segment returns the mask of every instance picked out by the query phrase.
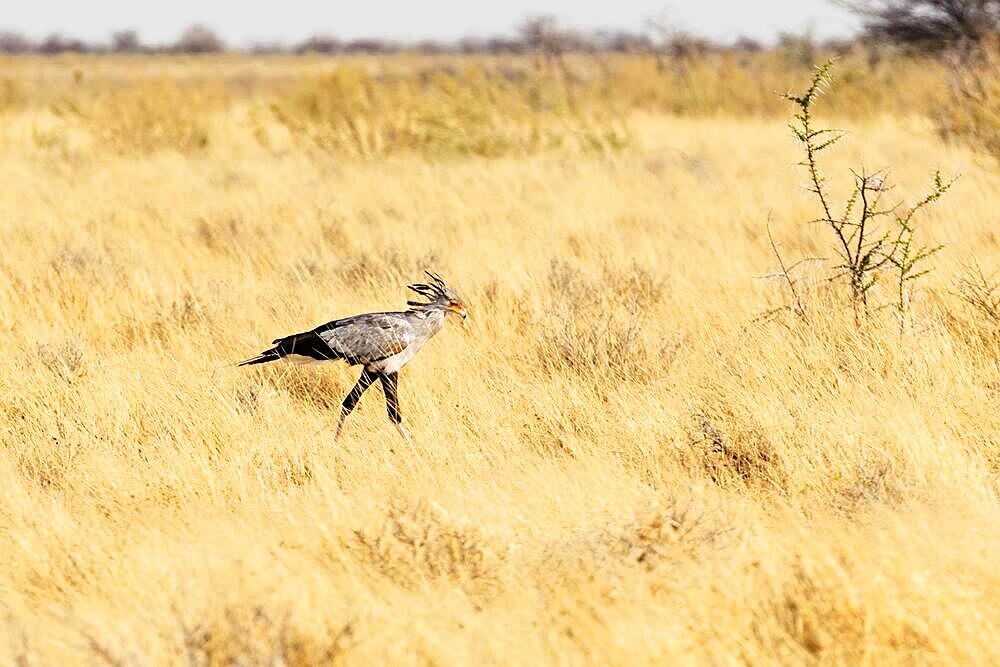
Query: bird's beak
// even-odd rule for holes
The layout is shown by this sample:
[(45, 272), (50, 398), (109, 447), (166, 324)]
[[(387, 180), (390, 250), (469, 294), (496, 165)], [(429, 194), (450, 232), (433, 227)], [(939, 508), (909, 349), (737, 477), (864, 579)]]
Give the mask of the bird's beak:
[(447, 309), (450, 312), (460, 316), (464, 322), (468, 316), (468, 314), (464, 305), (464, 304), (453, 302), (448, 304)]

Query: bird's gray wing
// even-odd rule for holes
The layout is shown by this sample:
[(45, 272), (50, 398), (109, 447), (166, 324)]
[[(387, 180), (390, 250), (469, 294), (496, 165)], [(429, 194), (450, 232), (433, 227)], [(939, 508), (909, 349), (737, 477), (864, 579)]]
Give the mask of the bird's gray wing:
[(327, 328), (316, 331), (336, 355), (344, 357), (350, 364), (363, 364), (372, 363), (392, 356), (402, 351), (416, 339), (413, 327), (401, 313), (370, 313), (342, 319), (331, 323)]

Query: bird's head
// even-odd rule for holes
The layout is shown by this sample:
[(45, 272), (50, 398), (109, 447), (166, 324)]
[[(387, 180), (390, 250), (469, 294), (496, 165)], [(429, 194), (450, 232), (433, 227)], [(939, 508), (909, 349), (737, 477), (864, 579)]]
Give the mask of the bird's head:
[(464, 321), (468, 315), (464, 300), (438, 276), (428, 271), (424, 271), (431, 281), (427, 283), (409, 284), (408, 288), (428, 300), (421, 302), (412, 300), (407, 302), (409, 306), (417, 310), (440, 309), (446, 314), (458, 315)]

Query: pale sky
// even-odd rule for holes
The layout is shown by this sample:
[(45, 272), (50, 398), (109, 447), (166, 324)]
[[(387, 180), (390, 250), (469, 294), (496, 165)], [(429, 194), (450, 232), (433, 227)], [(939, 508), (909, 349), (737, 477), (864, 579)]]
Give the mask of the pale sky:
[(8, 7), (0, 12), (0, 30), (15, 30), (37, 39), (56, 32), (90, 41), (106, 41), (113, 30), (130, 28), (138, 31), (142, 41), (153, 44), (173, 41), (184, 28), (195, 22), (208, 25), (236, 47), (266, 41), (296, 42), (314, 34), (327, 34), (344, 39), (363, 37), (380, 37), (408, 41), (508, 34), (528, 15), (551, 14), (562, 24), (576, 29), (619, 28), (639, 31), (649, 17), (665, 16), (679, 28), (725, 41), (742, 34), (767, 41), (783, 30), (801, 32), (811, 28), (818, 38), (849, 35), (857, 25), (852, 16), (829, 0), (767, 0), (739, 2), (720, 0), (526, 0), (422, 0), (414, 1), (390, 0), (205, 0), (7, 0)]

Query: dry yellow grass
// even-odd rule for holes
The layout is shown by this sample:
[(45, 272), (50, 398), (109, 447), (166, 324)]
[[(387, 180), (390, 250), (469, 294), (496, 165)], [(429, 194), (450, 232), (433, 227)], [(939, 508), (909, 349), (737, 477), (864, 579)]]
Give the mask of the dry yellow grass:
[[(630, 113), (630, 146), (610, 151), (571, 146), (501, 157), (323, 154), (244, 102), (218, 106), (201, 101), (203, 144), (109, 148), (108, 138), (51, 105), (15, 105), (0, 117), (0, 562), (0, 662), (26, 664), (831, 664), (1000, 663), (1000, 500), (999, 332), (952, 293), (966, 263), (1000, 268), (1000, 182), (995, 167), (961, 146), (940, 144), (930, 123), (917, 116), (879, 115), (839, 122), (854, 133), (829, 164), (831, 175), (858, 164), (893, 165), (901, 196), (918, 197), (933, 167), (963, 170), (963, 179), (925, 219), (926, 241), (948, 244), (915, 296), (912, 322), (902, 336), (888, 309), (859, 326), (816, 267), (802, 275), (810, 321), (757, 315), (786, 301), (780, 282), (754, 278), (774, 270), (765, 220), (788, 257), (829, 254), (825, 230), (801, 224), (816, 214), (793, 164), (800, 158), (782, 120), (733, 116), (690, 118)], [(403, 409), (417, 452), (399, 446), (376, 388), (361, 402), (339, 446), (332, 443), (338, 403), (357, 373), (344, 367), (236, 369), (225, 365), (256, 352), (269, 339), (349, 313), (401, 306), (403, 285), (427, 266), (442, 272), (472, 306), (466, 327), (448, 326), (401, 375)], [(171, 90), (161, 104), (184, 104), (184, 93)], [(156, 137), (150, 126), (122, 136)]]

